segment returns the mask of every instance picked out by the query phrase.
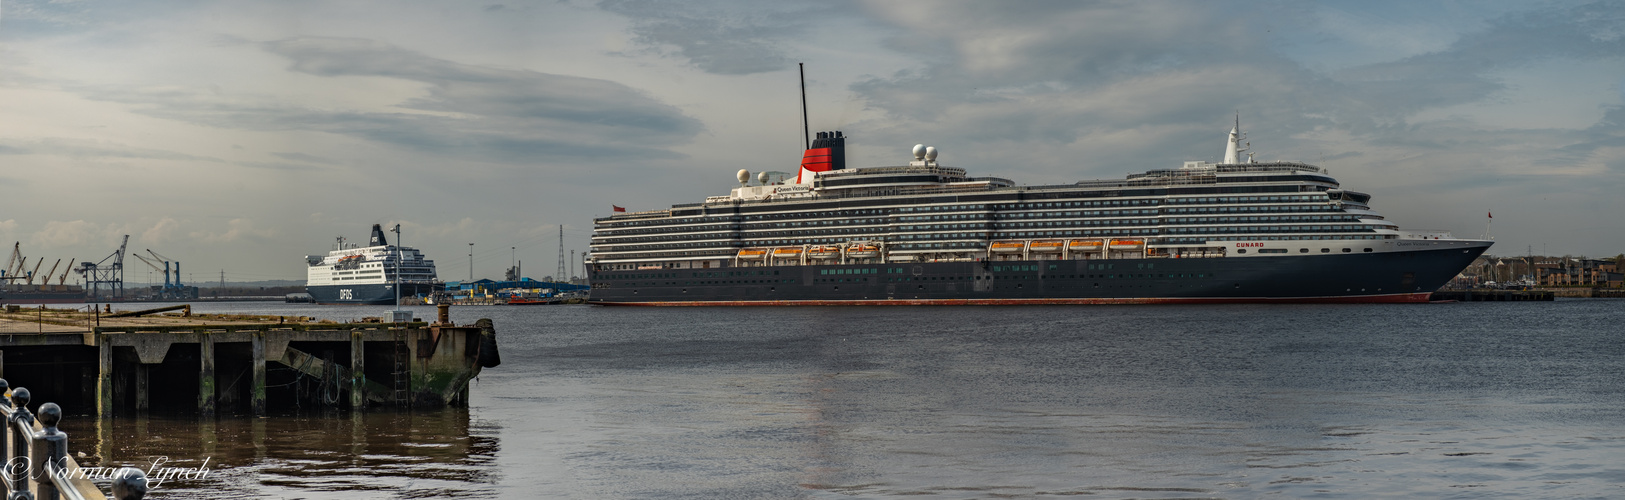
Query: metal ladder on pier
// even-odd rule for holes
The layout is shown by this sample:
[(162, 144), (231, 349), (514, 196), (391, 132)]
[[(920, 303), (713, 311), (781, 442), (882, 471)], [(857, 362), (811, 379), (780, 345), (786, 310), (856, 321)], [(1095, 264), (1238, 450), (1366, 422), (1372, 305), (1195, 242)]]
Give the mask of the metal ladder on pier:
[(411, 354), (407, 344), (408, 339), (404, 330), (396, 330), (394, 344), (394, 400), (397, 405), (403, 407), (409, 405), (410, 401), (409, 385), (410, 381), (410, 359)]

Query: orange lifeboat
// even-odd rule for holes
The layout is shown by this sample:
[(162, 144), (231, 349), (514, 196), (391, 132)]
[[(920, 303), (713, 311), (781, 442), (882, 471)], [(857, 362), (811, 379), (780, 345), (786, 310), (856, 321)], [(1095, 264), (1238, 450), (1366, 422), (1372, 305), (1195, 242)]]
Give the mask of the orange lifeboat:
[(1112, 240), (1110, 244), (1112, 249), (1135, 249), (1140, 247), (1144, 242), (1141, 240)]
[(1060, 252), (1063, 246), (1063, 242), (1058, 240), (1043, 240), (1041, 241), (1035, 241), (1029, 244), (1029, 249), (1034, 252), (1052, 253), (1056, 253)]
[(808, 256), (815, 259), (832, 259), (838, 257), (840, 253), (840, 247), (826, 246), (812, 247), (808, 252)]
[(741, 250), (737, 253), (737, 257), (742, 258), (757, 258), (761, 257), (767, 253), (765, 249), (755, 248), (747, 248)]
[(802, 252), (802, 249), (798, 247), (787, 247), (783, 248), (778, 248), (773, 250), (773, 256), (777, 258), (791, 258), (799, 256)]
[(1022, 241), (997, 241), (992, 243), (990, 248), (993, 253), (1007, 253), (1020, 252), (1026, 247), (1026, 243)]
[(1098, 247), (1102, 246), (1102, 242), (1097, 240), (1072, 240), (1068, 242), (1068, 248), (1075, 250), (1091, 250), (1098, 249)]
[(852, 245), (846, 248), (848, 258), (871, 258), (879, 256), (879, 248), (874, 245)]

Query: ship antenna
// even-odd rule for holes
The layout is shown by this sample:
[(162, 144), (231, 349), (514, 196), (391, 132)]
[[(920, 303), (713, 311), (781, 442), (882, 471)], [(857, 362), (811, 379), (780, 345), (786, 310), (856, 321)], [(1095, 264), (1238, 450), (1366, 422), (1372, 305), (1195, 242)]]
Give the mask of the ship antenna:
[(804, 139), (805, 149), (810, 149), (810, 128), (808, 120), (808, 114), (806, 100), (805, 80), (804, 63), (798, 63), (798, 68), (800, 72), (801, 98), (801, 102), (803, 110), (804, 133)]

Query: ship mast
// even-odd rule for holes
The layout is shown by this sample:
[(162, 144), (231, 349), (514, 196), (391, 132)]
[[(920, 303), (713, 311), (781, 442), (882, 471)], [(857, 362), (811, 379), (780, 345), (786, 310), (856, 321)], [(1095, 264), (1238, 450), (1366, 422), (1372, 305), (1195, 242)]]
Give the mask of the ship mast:
[(810, 142), (810, 128), (808, 120), (808, 115), (806, 99), (804, 63), (798, 63), (798, 68), (800, 72), (801, 100), (803, 113), (804, 129), (804, 149), (811, 149)]
[(1223, 164), (1236, 164), (1240, 163), (1239, 154), (1248, 150), (1241, 144), (1245, 137), (1239, 130), (1239, 110), (1236, 115), (1235, 127), (1230, 131)]

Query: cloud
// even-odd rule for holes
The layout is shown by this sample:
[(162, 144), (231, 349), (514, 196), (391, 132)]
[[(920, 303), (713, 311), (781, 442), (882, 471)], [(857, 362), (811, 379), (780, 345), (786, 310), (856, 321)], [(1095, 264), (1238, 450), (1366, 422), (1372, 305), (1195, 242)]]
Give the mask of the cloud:
[(425, 152), (505, 162), (531, 163), (561, 158), (631, 159), (680, 158), (667, 147), (685, 143), (702, 130), (701, 123), (633, 88), (607, 80), (455, 63), (377, 41), (356, 38), (298, 37), (257, 44), (258, 48), (289, 60), (289, 71), (333, 80), (330, 85), (346, 85), (349, 79), (376, 77), (421, 84), (423, 95), (398, 102), (392, 109), (339, 109), (309, 106), (268, 96), (248, 97), (220, 95), (205, 87), (78, 87), (79, 92), (89, 98), (130, 104), (140, 114), (225, 129), (265, 131), (317, 131), (365, 139)]
[(180, 222), (170, 217), (163, 217), (150, 227), (143, 231), (137, 241), (145, 244), (156, 245), (171, 241), (180, 231)]
[(252, 220), (244, 218), (235, 218), (228, 221), (226, 230), (222, 232), (217, 232), (206, 230), (193, 231), (188, 234), (191, 238), (200, 242), (213, 244), (243, 241), (261, 241), (270, 239), (276, 235), (275, 229), (257, 228)]
[(101, 140), (50, 137), (29, 139), (11, 138), (0, 138), (0, 155), (46, 155), (76, 158), (101, 158), (146, 159), (221, 162), (218, 158), (205, 157), (170, 151), (138, 147)]
[(95, 242), (101, 242), (107, 231), (100, 225), (83, 220), (65, 221), (53, 221), (48, 222), (31, 236), (30, 244), (48, 247), (58, 247), (83, 245)]
[(777, 5), (760, 2), (659, 2), (647, 0), (607, 0), (599, 3), (599, 8), (625, 16), (632, 20), (633, 41), (643, 47), (643, 51), (669, 57), (685, 59), (697, 68), (710, 73), (725, 75), (743, 75), (792, 69), (792, 61), (786, 54), (785, 43), (805, 33), (808, 26), (820, 26), (841, 10), (816, 3)]
[(1359, 66), (1338, 72), (1334, 77), (1354, 93), (1352, 97), (1390, 118), (1402, 117), (1422, 109), (1488, 99), (1505, 89), (1504, 84), (1493, 77), (1494, 71), (1522, 66), (1552, 58), (1625, 60), (1625, 12), (1615, 3), (1594, 3), (1567, 8), (1541, 9), (1510, 14), (1493, 20), (1487, 28), (1466, 34), (1443, 50), (1392, 61)]
[(332, 163), (332, 160), (317, 156), (299, 152), (273, 152), (272, 155), (288, 160), (309, 163)]

